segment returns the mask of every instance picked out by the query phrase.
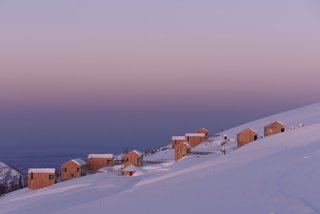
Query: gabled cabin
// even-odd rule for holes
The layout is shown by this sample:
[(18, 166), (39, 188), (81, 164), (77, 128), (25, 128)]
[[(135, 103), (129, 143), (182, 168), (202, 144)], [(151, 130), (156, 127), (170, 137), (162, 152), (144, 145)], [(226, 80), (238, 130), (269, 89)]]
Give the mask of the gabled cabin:
[(131, 165), (134, 165), (138, 167), (141, 167), (143, 162), (143, 158), (142, 154), (135, 150), (128, 152), (124, 157), (124, 167), (127, 167)]
[(174, 149), (176, 145), (180, 144), (181, 143), (186, 141), (186, 137), (184, 136), (172, 136), (172, 141), (171, 139), (172, 144), (172, 148)]
[(188, 133), (184, 136), (186, 137), (186, 141), (192, 148), (195, 147), (200, 144), (205, 140), (205, 134), (203, 133)]
[(138, 171), (140, 171), (140, 169), (134, 165), (133, 164), (125, 168), (121, 171), (121, 175), (124, 176), (132, 176)]
[(286, 128), (286, 127), (283, 123), (279, 121), (276, 121), (264, 127), (264, 135), (265, 137), (268, 136), (280, 133), (285, 132)]
[(241, 132), (237, 134), (237, 143), (238, 147), (240, 147), (254, 141), (258, 139), (258, 132), (250, 128), (247, 128), (249, 129), (244, 130)]
[(34, 168), (28, 170), (28, 188), (33, 190), (36, 189), (44, 188), (55, 184), (56, 182), (57, 172), (56, 174), (56, 169), (52, 168)]
[(177, 145), (176, 144), (175, 151), (175, 160), (177, 161), (181, 159), (185, 156), (190, 153), (191, 149), (191, 147), (188, 143), (184, 142), (181, 143)]
[(113, 154), (89, 154), (87, 160), (88, 171), (91, 173), (93, 173), (97, 171), (102, 168), (110, 166), (113, 166)]
[(205, 134), (205, 136), (203, 140), (207, 140), (209, 138), (209, 134), (208, 130), (204, 128), (201, 128), (197, 130), (196, 129), (195, 133), (201, 133)]
[(61, 178), (63, 181), (71, 179), (76, 178), (83, 176), (87, 174), (87, 164), (84, 160), (80, 159), (74, 159), (72, 160), (71, 160), (62, 164), (61, 167)]

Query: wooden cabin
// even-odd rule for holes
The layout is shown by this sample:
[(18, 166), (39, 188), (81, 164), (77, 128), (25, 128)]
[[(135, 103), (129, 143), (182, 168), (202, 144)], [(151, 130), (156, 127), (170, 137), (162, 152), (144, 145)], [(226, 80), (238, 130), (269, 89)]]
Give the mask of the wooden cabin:
[(34, 168), (28, 170), (28, 188), (33, 190), (36, 189), (44, 188), (55, 184), (56, 182), (56, 169), (52, 168)]
[(172, 136), (172, 141), (171, 139), (172, 144), (172, 148), (175, 149), (175, 146), (181, 143), (186, 141), (186, 137), (184, 136)]
[(205, 135), (204, 140), (207, 140), (209, 138), (209, 134), (208, 130), (204, 128), (201, 128), (197, 130), (196, 129), (195, 133), (204, 133)]
[(249, 128), (245, 130), (244, 130), (241, 132), (237, 134), (237, 141), (238, 147), (240, 147), (249, 143), (258, 139), (258, 132), (250, 128)]
[(113, 166), (113, 154), (89, 154), (87, 160), (88, 171), (91, 173), (93, 173), (97, 171), (102, 168), (110, 166)]
[(132, 164), (122, 170), (121, 173), (122, 176), (132, 176), (138, 171), (140, 171), (140, 169), (134, 165)]
[(63, 181), (71, 179), (76, 178), (83, 176), (87, 174), (87, 164), (84, 160), (80, 159), (75, 159), (71, 160), (62, 164), (61, 167), (61, 180), (63, 180)]
[(285, 132), (286, 127), (285, 126), (282, 122), (278, 121), (276, 121), (264, 127), (264, 135), (265, 137), (268, 136), (280, 133)]
[(177, 161), (181, 159), (185, 156), (190, 153), (191, 149), (191, 147), (188, 143), (184, 142), (181, 143), (177, 145), (176, 144), (175, 151), (175, 160)]
[(143, 158), (142, 154), (135, 150), (128, 152), (124, 157), (124, 167), (127, 167), (131, 165), (134, 165), (138, 167), (141, 167), (143, 162)]
[(192, 148), (195, 147), (201, 143), (205, 140), (205, 134), (203, 133), (188, 133), (184, 136), (186, 137), (186, 141)]

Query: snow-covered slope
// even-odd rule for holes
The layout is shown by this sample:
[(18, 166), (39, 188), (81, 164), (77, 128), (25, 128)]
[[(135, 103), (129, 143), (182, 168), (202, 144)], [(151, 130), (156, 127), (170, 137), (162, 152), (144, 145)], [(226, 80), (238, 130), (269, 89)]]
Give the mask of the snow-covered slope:
[(17, 184), (19, 183), (20, 173), (10, 167), (9, 166), (2, 162), (0, 162), (0, 184), (2, 184), (9, 185), (13, 183)]
[[(145, 167), (143, 172), (139, 176), (127, 177), (121, 177), (102, 172), (71, 181), (64, 182), (48, 188), (35, 191), (23, 190), (12, 193), (0, 200), (0, 213), (33, 213), (56, 213), (60, 214), (81, 213), (170, 213), (182, 213), (186, 214), (201, 213), (252, 213), (256, 214), (285, 213), (291, 214), (312, 213), (320, 213), (320, 184), (320, 104), (314, 105), (266, 118), (228, 130), (224, 132), (234, 139), (237, 132), (248, 127), (254, 128), (262, 134), (263, 126), (275, 120), (281, 120), (290, 127), (302, 122), (305, 127), (261, 139), (224, 155), (217, 153), (204, 156), (192, 155), (177, 162), (169, 161)], [(166, 160), (174, 153), (168, 151), (162, 152)], [(149, 160), (161, 159), (162, 155), (159, 153)], [(212, 150), (213, 146), (207, 146)], [(215, 140), (211, 138), (209, 142)]]

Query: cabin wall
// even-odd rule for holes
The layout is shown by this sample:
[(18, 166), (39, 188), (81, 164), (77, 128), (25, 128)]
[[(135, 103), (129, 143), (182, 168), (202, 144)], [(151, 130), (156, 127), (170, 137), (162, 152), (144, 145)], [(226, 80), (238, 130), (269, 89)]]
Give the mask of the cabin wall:
[(188, 136), (187, 135), (186, 140), (190, 145), (192, 148), (202, 143), (203, 140), (204, 142), (204, 138), (203, 137), (195, 136)]
[(143, 157), (135, 152), (130, 152), (126, 154), (124, 158), (125, 162), (124, 163), (124, 167), (126, 167), (132, 165), (132, 164), (138, 167), (141, 167), (143, 163)]
[(285, 130), (285, 126), (279, 123), (275, 123), (264, 127), (264, 135), (265, 137), (268, 136), (280, 133), (284, 132), (281, 130)]
[[(28, 188), (31, 189), (38, 189), (50, 186), (55, 184), (56, 182), (56, 175), (53, 173), (28, 173)], [(32, 177), (31, 174), (33, 174), (33, 179), (30, 177)]]
[(255, 135), (257, 139), (258, 137), (258, 133), (253, 132), (249, 131), (244, 131), (246, 132), (242, 132), (237, 135), (238, 148), (239, 147), (240, 147), (256, 140), (255, 137)]
[(198, 130), (194, 132), (197, 133), (202, 133), (206, 135), (202, 138), (203, 141), (208, 139), (209, 137), (209, 133), (206, 129), (200, 128), (202, 129), (198, 129)]
[(181, 143), (187, 141), (185, 140), (174, 140), (170, 141), (172, 142), (172, 147), (174, 150), (176, 146)]
[[(61, 178), (62, 180), (66, 180), (80, 177), (86, 175), (87, 171), (87, 167), (86, 165), (82, 165), (82, 166), (78, 164), (73, 161), (69, 161), (65, 163), (61, 166)], [(64, 170), (66, 169), (67, 171)]]
[(188, 154), (190, 149), (186, 145), (180, 144), (177, 147), (176, 145), (175, 152), (175, 160), (177, 161), (181, 159)]
[(109, 158), (88, 158), (87, 161), (88, 171), (92, 173), (96, 172), (97, 171), (102, 168), (110, 166), (113, 166), (113, 159)]

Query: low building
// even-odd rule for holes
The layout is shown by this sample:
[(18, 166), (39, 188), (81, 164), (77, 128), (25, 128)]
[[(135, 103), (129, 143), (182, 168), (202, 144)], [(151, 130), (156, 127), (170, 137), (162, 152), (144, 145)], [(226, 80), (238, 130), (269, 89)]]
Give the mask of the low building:
[(208, 130), (204, 128), (201, 128), (197, 130), (196, 129), (195, 133), (201, 133), (205, 134), (205, 136), (203, 140), (207, 140), (209, 138), (209, 134)]
[(113, 154), (89, 154), (87, 160), (88, 171), (91, 173), (93, 173), (97, 171), (102, 168), (110, 166), (113, 166)]
[(33, 168), (28, 170), (28, 188), (34, 190), (34, 189), (38, 189), (48, 187), (55, 184), (56, 182), (56, 169), (52, 168)]
[(285, 132), (286, 127), (282, 122), (278, 121), (275, 121), (273, 122), (268, 125), (264, 127), (264, 135), (265, 137), (268, 136), (280, 133)]
[(188, 133), (184, 136), (186, 137), (186, 141), (192, 148), (195, 147), (201, 143), (205, 140), (205, 134), (203, 133)]
[(240, 147), (254, 141), (258, 139), (258, 132), (250, 128), (248, 128), (237, 134), (237, 143), (238, 147)]
[(186, 137), (184, 136), (172, 136), (172, 140), (171, 141), (173, 150), (175, 147), (175, 146), (181, 143), (186, 141)]
[(140, 171), (140, 169), (134, 165), (133, 164), (125, 168), (121, 171), (121, 175), (124, 176), (133, 176), (136, 172)]
[(61, 167), (61, 180), (63, 180), (63, 181), (71, 179), (76, 178), (83, 176), (87, 174), (87, 164), (84, 160), (80, 159), (73, 159), (62, 164)]
[(175, 147), (175, 160), (177, 161), (181, 159), (185, 156), (190, 153), (191, 149), (191, 147), (188, 143), (184, 142), (183, 142), (179, 144)]
[(124, 167), (127, 167), (131, 165), (134, 165), (138, 167), (141, 167), (143, 163), (143, 158), (142, 154), (135, 150), (128, 152), (124, 157)]

